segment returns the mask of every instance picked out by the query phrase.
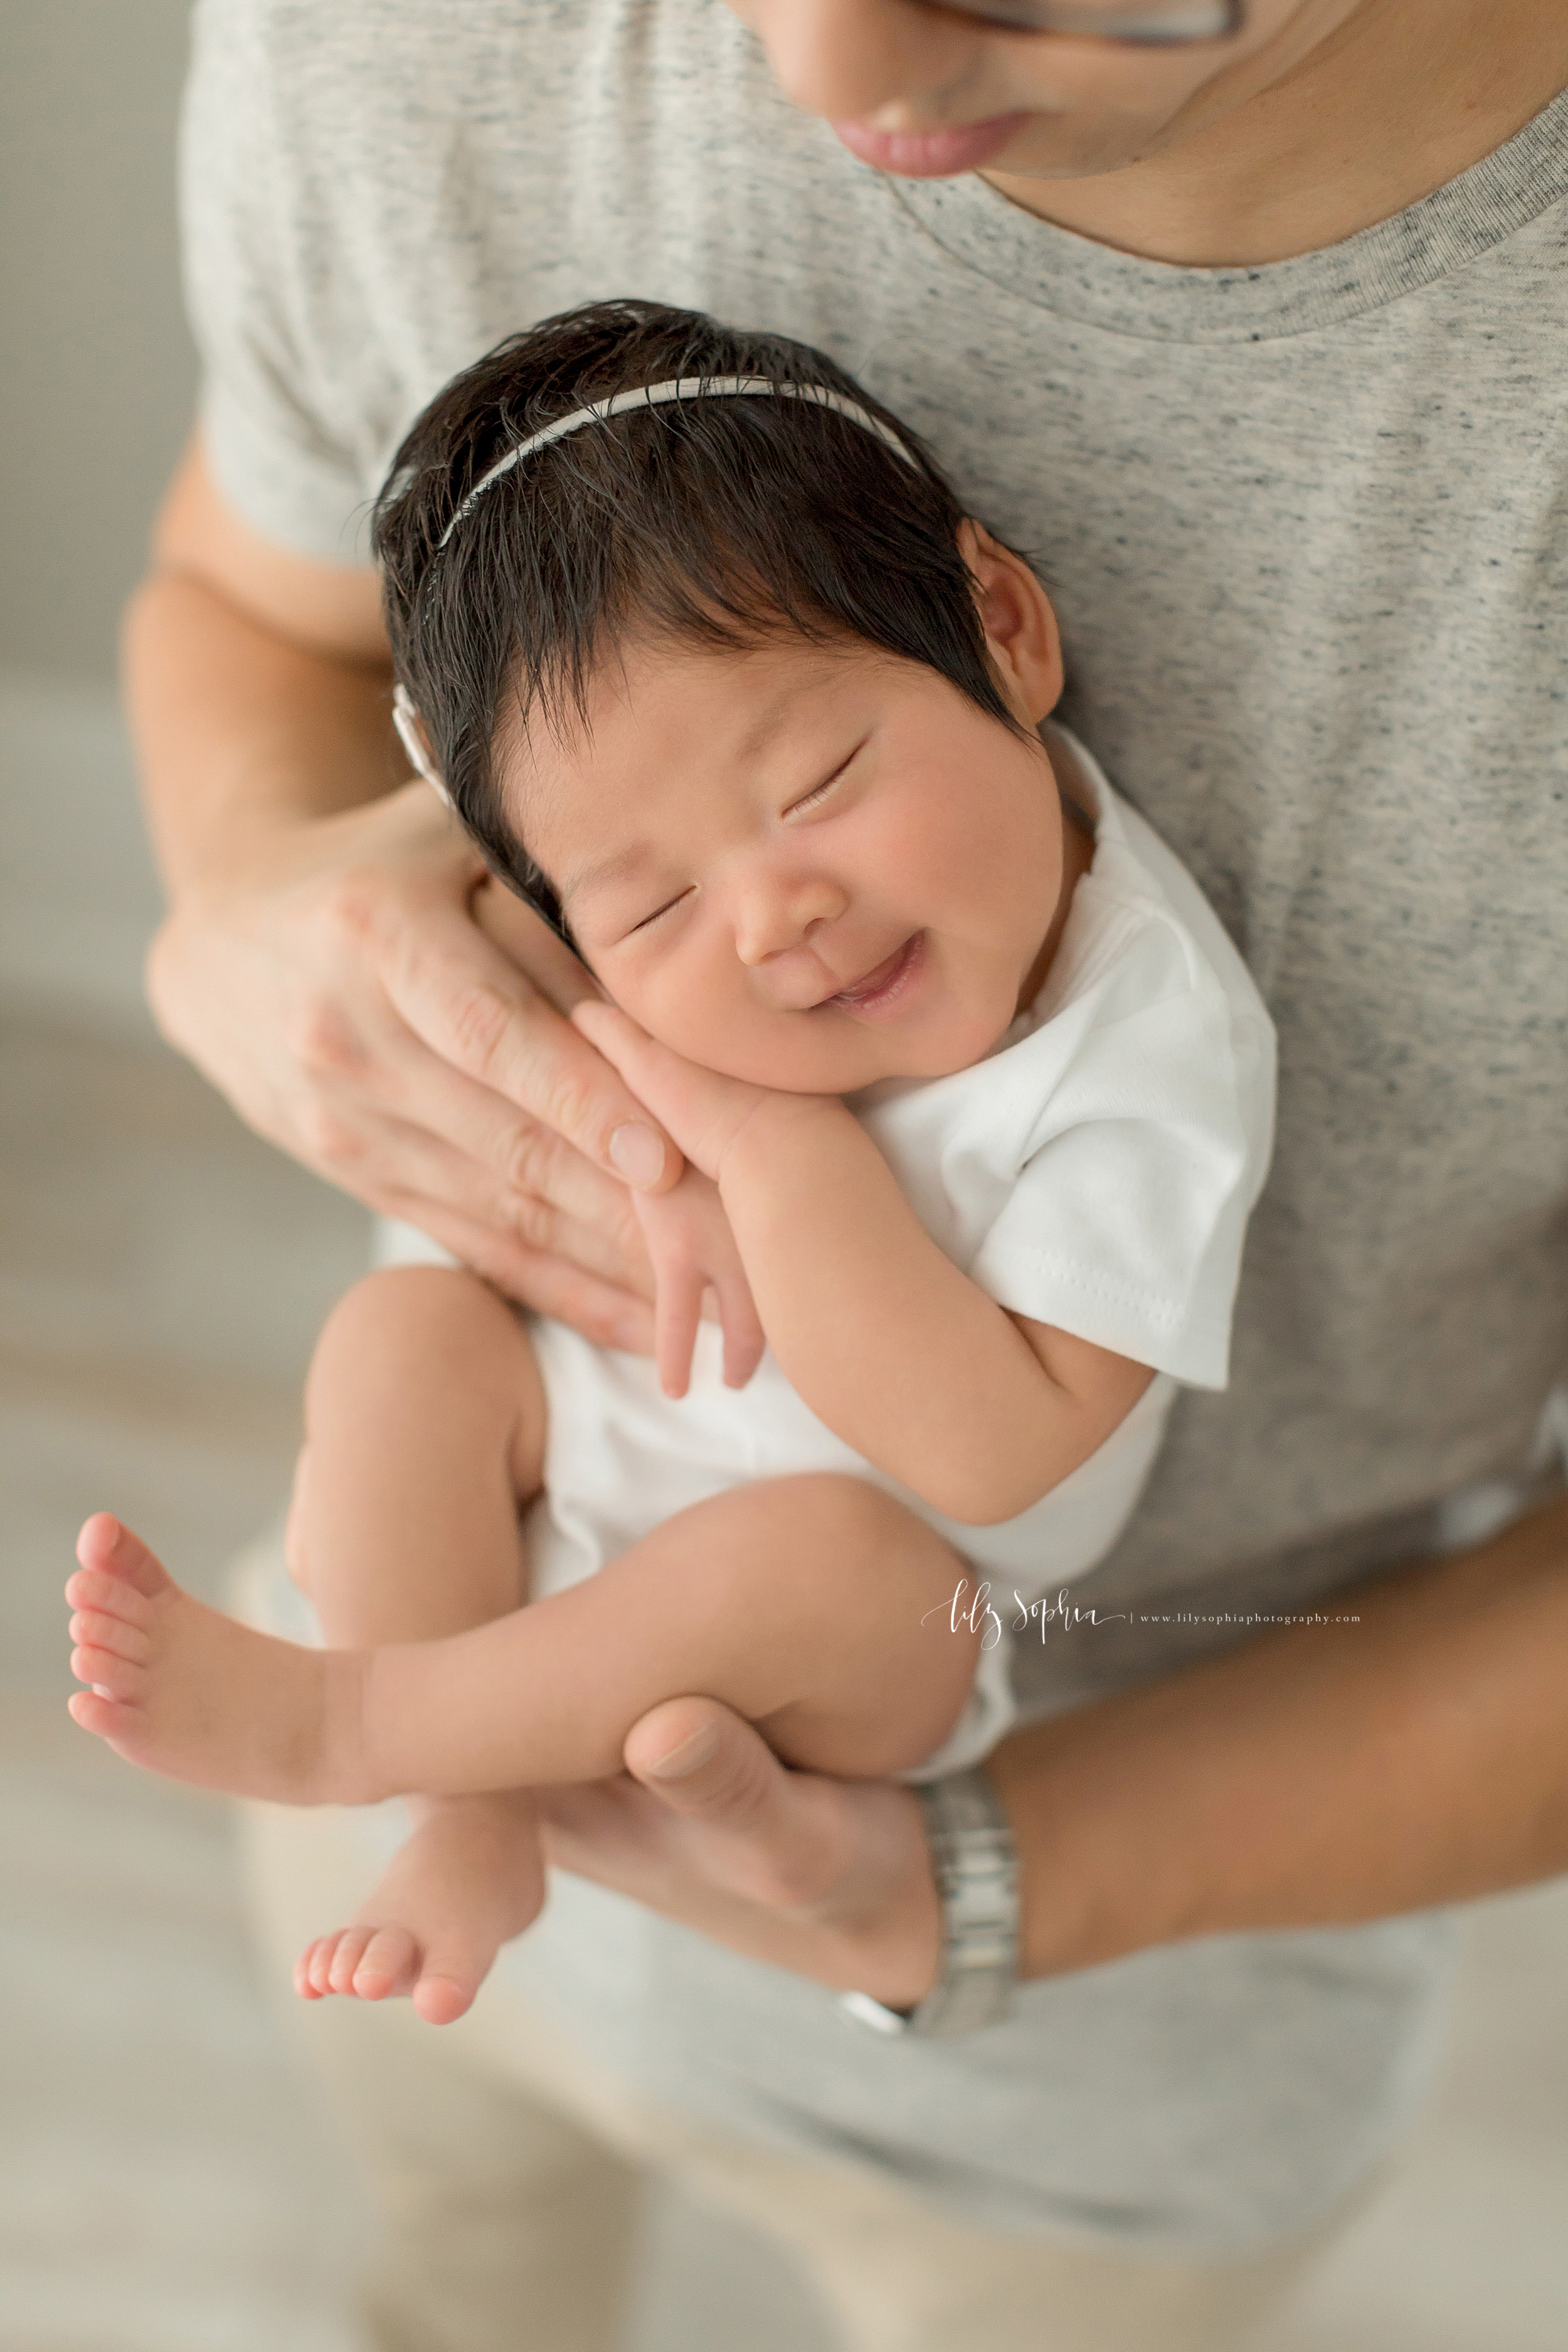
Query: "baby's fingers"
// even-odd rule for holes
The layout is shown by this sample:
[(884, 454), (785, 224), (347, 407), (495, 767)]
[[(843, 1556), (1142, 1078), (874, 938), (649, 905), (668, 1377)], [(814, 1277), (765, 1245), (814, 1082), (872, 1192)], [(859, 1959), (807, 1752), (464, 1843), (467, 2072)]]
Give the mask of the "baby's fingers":
[(731, 1140), (763, 1094), (759, 1087), (703, 1068), (652, 1037), (617, 1008), (598, 1000), (584, 1000), (573, 1008), (572, 1020), (675, 1140), (689, 1160), (713, 1178)]
[(640, 1063), (645, 1068), (654, 1043), (644, 1030), (619, 1008), (598, 997), (586, 997), (574, 1006), (569, 1016), (573, 1025), (595, 1046), (595, 1050), (636, 1089), (634, 1074)]
[(667, 1396), (678, 1400), (688, 1392), (692, 1355), (700, 1318), (705, 1278), (700, 1269), (684, 1268), (675, 1271), (659, 1270), (656, 1312), (656, 1358), (662, 1390)]
[(710, 1276), (718, 1300), (723, 1336), (723, 1378), (726, 1385), (732, 1389), (744, 1388), (757, 1368), (766, 1347), (766, 1338), (744, 1273), (738, 1261), (733, 1267)]

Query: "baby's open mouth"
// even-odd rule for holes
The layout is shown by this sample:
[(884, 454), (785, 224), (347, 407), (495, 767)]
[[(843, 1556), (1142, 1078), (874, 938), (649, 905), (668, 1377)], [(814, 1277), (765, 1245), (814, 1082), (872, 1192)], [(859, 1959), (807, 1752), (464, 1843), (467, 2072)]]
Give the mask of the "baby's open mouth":
[(858, 1013), (888, 1008), (904, 992), (924, 959), (924, 931), (913, 934), (890, 955), (855, 982), (826, 1000), (829, 1004)]

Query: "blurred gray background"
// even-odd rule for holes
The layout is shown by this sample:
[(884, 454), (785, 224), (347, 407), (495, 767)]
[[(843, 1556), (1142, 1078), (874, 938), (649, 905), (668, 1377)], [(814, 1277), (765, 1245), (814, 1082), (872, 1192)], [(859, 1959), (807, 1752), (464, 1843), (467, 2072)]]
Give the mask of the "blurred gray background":
[(138, 1024), (140, 958), (157, 905), (112, 707), (116, 614), (140, 567), (151, 508), (189, 428), (195, 363), (182, 312), (174, 241), (174, 133), (187, 13), (176, 1), (5, 0), (0, 86), (0, 309), (5, 431), (0, 432), (0, 753), (7, 783), (0, 824), (0, 982), (20, 993), (41, 990), (120, 1025)]
[[(0, 2277), (2, 2352), (351, 2352), (346, 2285), (365, 2233), (348, 2158), (250, 1958), (224, 1806), (125, 1771), (68, 1723), (60, 1590), (79, 1519), (112, 1502), (202, 1588), (217, 1593), (231, 1557), (277, 1514), (296, 1437), (298, 1384), (316, 1323), (364, 1255), (361, 1213), (249, 1137), (196, 1076), (158, 1044), (140, 999), (140, 965), (159, 908), (113, 692), (115, 621), (191, 414), (195, 362), (181, 313), (174, 224), (174, 138), (186, 27), (182, 0), (5, 0), (0, 58)], [(1561, 1885), (1482, 1906), (1473, 1916), (1442, 2090), (1404, 2167), (1264, 2352), (1563, 2352), (1568, 2330), (1568, 1899)], [(776, 2256), (708, 2215), (660, 2196), (651, 2205), (644, 2287), (626, 2352), (826, 2352), (810, 2298)]]

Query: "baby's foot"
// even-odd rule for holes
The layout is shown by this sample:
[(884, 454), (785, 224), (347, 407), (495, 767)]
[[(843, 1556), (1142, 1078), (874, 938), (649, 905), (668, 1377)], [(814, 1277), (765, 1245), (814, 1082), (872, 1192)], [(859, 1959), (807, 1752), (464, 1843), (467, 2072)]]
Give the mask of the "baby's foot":
[(531, 1925), (542, 1902), (543, 1876), (535, 1804), (521, 1791), (431, 1801), (426, 1817), (395, 1858), (353, 1925), (317, 1939), (295, 1965), (294, 1988), (307, 2000), (339, 1992), (374, 2001), (395, 1995), (411, 1995), (417, 2013), (431, 2024), (449, 2023), (467, 2011), (501, 1945)]
[(255, 1632), (196, 1601), (176, 1585), (145, 1545), (109, 1514), (98, 1514), (84, 1526), (78, 1542), (79, 1570), (65, 1588), (71, 1607), (72, 1672), (90, 1687), (68, 1699), (70, 1715), (130, 1760), (177, 1779), (284, 1802), (351, 1801), (379, 1791), (357, 1790), (346, 1746), (357, 1696), (360, 1663), (354, 1653), (315, 1653)]

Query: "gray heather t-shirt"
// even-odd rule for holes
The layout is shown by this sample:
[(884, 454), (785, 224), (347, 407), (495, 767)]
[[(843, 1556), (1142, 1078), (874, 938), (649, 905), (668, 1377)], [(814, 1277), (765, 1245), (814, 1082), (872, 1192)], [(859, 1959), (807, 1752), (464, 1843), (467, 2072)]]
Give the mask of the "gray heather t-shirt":
[[(1488, 1508), (1465, 1491), (1527, 1477), (1545, 1402), (1568, 1366), (1568, 975), (1558, 937), (1568, 879), (1568, 96), (1451, 185), (1333, 248), (1265, 268), (1185, 269), (1126, 257), (1041, 224), (973, 178), (924, 184), (881, 178), (773, 92), (758, 48), (717, 0), (209, 1), (200, 8), (185, 162), (192, 301), (206, 362), (205, 425), (221, 485), (258, 530), (310, 556), (350, 561), (391, 448), (434, 389), (506, 331), (583, 299), (637, 293), (823, 344), (930, 440), (975, 513), (1036, 556), (1062, 615), (1069, 682), (1062, 714), (1194, 872), (1249, 961), (1280, 1033), (1279, 1147), (1248, 1242), (1227, 1394), (1187, 1394), (1131, 1534), (1078, 1598), (1121, 1621), (1025, 1644), (1019, 1696), (1040, 1713), (1246, 1636), (1214, 1619), (1289, 1610), (1419, 1550)], [(657, 2095), (742, 2129), (887, 2168), (916, 2190), (996, 2228), (1196, 2248), (1252, 2242), (1320, 2212), (1397, 2137), (1422, 2087), (1447, 1938), (1442, 1920), (1201, 1941), (1026, 1988), (1009, 2023), (952, 2045), (874, 2040), (814, 1986), (740, 1958), (587, 1885), (560, 1881), (546, 1918), (504, 1960), (598, 2055)]]

